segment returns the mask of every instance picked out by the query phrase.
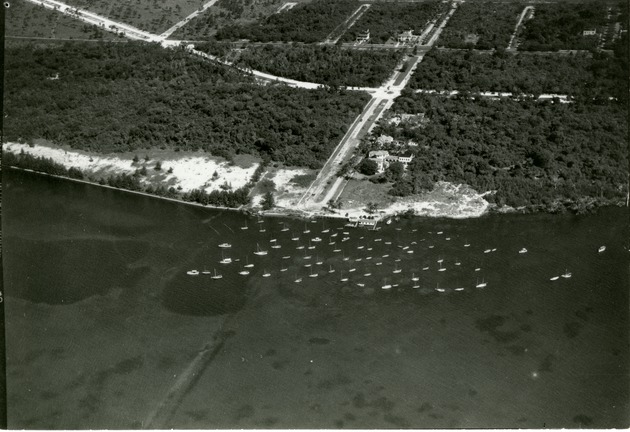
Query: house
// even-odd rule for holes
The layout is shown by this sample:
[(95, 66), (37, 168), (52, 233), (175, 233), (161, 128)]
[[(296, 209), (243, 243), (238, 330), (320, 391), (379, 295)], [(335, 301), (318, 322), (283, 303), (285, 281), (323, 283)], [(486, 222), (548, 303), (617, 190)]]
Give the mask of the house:
[(378, 144), (382, 146), (383, 145), (390, 144), (394, 141), (393, 137), (392, 137), (388, 135), (381, 135), (376, 140)]
[(596, 35), (597, 31), (594, 29), (588, 29), (583, 31), (583, 36), (591, 36)]
[(370, 38), (370, 34), (369, 29), (359, 33), (356, 38), (356, 43), (360, 43), (359, 44), (367, 42)]
[(420, 40), (421, 36), (419, 35), (413, 35), (413, 30), (409, 30), (403, 32), (399, 34), (397, 38), (398, 42), (405, 43), (418, 43)]
[(414, 156), (413, 154), (409, 153), (407, 154), (406, 154), (398, 156), (398, 161), (402, 163), (406, 166), (407, 164), (411, 162)]

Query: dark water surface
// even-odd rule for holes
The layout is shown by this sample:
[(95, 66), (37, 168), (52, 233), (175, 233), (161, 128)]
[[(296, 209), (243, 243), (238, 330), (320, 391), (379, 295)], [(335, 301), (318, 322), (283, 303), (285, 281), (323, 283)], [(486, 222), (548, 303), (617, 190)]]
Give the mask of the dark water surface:
[[(278, 218), (259, 220), (235, 212), (210, 210), (11, 170), (4, 173), (4, 253), (7, 329), (8, 412), (9, 428), (142, 428), (200, 351), (217, 333), (226, 336), (221, 350), (171, 410), (163, 427), (196, 428), (484, 427), (628, 427), (628, 209), (607, 209), (595, 215), (496, 215), (470, 220), (424, 219), (401, 220), (376, 231), (344, 227), (340, 221), (308, 222)], [(216, 272), (224, 278), (186, 274), (191, 270)], [(219, 264), (224, 257), (232, 258), (232, 264)], [(549, 278), (571, 272), (571, 277)], [(227, 241), (231, 248), (217, 247)]]

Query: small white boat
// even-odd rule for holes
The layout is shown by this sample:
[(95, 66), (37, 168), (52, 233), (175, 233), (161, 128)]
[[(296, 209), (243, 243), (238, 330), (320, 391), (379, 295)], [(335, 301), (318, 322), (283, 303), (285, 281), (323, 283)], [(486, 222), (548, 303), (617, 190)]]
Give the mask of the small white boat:
[(419, 280), (419, 277), (416, 277), (414, 272), (413, 274), (412, 272), (412, 276), (411, 280), (414, 281), (414, 282)]
[(249, 271), (244, 269), (243, 269), (238, 273), (241, 275), (248, 275), (249, 273)]
[(341, 249), (335, 249), (332, 251), (336, 253), (341, 252)]
[(199, 275), (199, 271), (197, 270), (191, 270), (187, 271), (188, 276), (189, 275), (193, 275), (194, 276)]
[(376, 242), (380, 242), (383, 240), (381, 238), (377, 238), (373, 240)]
[(555, 277), (551, 277), (550, 280), (553, 281), (558, 280), (559, 278), (559, 276), (553, 276)]
[(390, 284), (384, 284), (382, 287), (383, 290), (388, 290), (392, 288), (392, 285)]
[(305, 231), (304, 229), (303, 233), (306, 234), (310, 233), (310, 231), (306, 225), (305, 226)]
[(493, 250), (489, 249), (487, 249), (483, 251), (485, 252), (483, 253), (489, 253)]
[(377, 262), (374, 264), (378, 266), (382, 265), (382, 262)]
[(275, 244), (270, 247), (273, 249), (277, 249), (281, 248), (281, 245), (277, 244)]
[(392, 284), (392, 287), (397, 287), (400, 285), (396, 283), (397, 284)]
[(440, 272), (446, 271), (446, 269), (444, 266), (443, 268), (440, 262), (440, 268), (437, 270)]
[(329, 266), (329, 270), (328, 273), (334, 273), (335, 271), (334, 267), (333, 269), (332, 266)]
[(275, 239), (270, 239), (269, 241), (270, 243), (274, 243), (277, 242), (277, 239), (273, 238)]
[(343, 282), (345, 282), (349, 280), (347, 279), (349, 278), (345, 277), (344, 278), (343, 271), (340, 272), (341, 276), (340, 281)]
[(262, 276), (262, 277), (266, 278), (271, 276), (271, 274), (269, 272), (265, 271)]
[(304, 255), (303, 259), (307, 260), (312, 258), (312, 256), (310, 255)]
[(294, 241), (299, 241), (299, 237), (292, 237), (291, 240)]
[(362, 276), (367, 277), (371, 276), (371, 273), (369, 272), (365, 273), (363, 273), (365, 274)]
[(292, 257), (290, 256), (283, 256), (282, 259), (289, 259)]
[(492, 248), (491, 250), (492, 252), (496, 252), (497, 250), (497, 248)]
[(401, 273), (402, 270), (397, 267), (397, 265), (396, 265), (394, 270), (392, 272), (396, 274), (399, 273)]
[(247, 222), (245, 225), (241, 227), (241, 230), (246, 230), (248, 229)]
[(439, 235), (443, 234), (443, 231), (438, 231), (437, 234)]
[(444, 240), (450, 241), (451, 238), (450, 237), (446, 237), (446, 239)]
[(208, 270), (204, 269), (201, 273), (205, 275), (209, 275), (212, 273)]
[(429, 249), (433, 249), (434, 247), (434, 245), (429, 245), (428, 247)]
[(598, 249), (598, 253), (601, 253), (605, 251), (606, 250), (606, 246), (600, 246)]
[(386, 241), (385, 243), (386, 245), (390, 245), (393, 243), (390, 241)]
[(437, 260), (438, 263), (442, 263), (443, 261), (443, 259), (441, 258)]
[(323, 240), (319, 237), (316, 237), (311, 240), (314, 242), (320, 242)]
[(214, 273), (211, 277), (211, 279), (221, 279), (222, 277), (222, 275), (221, 274), (217, 274), (216, 269), (214, 269)]
[(565, 269), (565, 274), (564, 272), (561, 276), (564, 278), (570, 278), (572, 277), (572, 273)]
[(487, 284), (482, 278), (482, 282), (480, 284), (478, 280), (477, 281), (476, 288), (483, 288), (487, 286)]
[(281, 268), (280, 271), (283, 272), (287, 271), (289, 269), (285, 268)]
[(357, 283), (356, 285), (360, 287), (364, 287), (366, 285), (363, 283)]
[(360, 250), (364, 248), (364, 246), (357, 246), (357, 249)]
[(222, 248), (230, 248), (231, 246), (231, 244), (230, 244), (226, 242), (224, 243), (219, 244), (219, 247)]
[(312, 266), (312, 264), (308, 263), (303, 265), (305, 266), (304, 267), (308, 268)]
[(460, 266), (461, 264), (461, 262), (457, 260), (456, 260), (454, 264), (456, 265), (454, 266)]
[(266, 229), (262, 228), (258, 230), (260, 231), (259, 232), (263, 233), (266, 232)]
[(429, 270), (430, 267), (428, 266), (424, 267), (421, 269), (424, 271)]
[(409, 249), (409, 246), (406, 246), (402, 247), (402, 250), (406, 250)]
[(411, 254), (415, 253), (414, 252), (413, 250), (407, 250), (406, 253)]
[(308, 275), (310, 276), (309, 277), (313, 278), (318, 276), (318, 274), (316, 273), (312, 273)]
[(297, 278), (293, 281), (296, 283), (298, 283), (302, 282), (302, 278)]
[(355, 261), (358, 262), (362, 261), (362, 258), (356, 258)]
[(260, 249), (260, 248), (257, 242), (257, 249), (254, 253), (255, 255), (264, 256), (262, 255), (267, 255), (268, 252), (264, 250)]
[(475, 272), (477, 272), (481, 270), (481, 268), (475, 268)]
[(254, 264), (249, 264), (249, 263), (245, 265), (244, 264), (244, 268), (253, 268), (254, 266)]
[(525, 248), (523, 248), (519, 250), (519, 254), (523, 254), (528, 252), (529, 251)]
[(440, 292), (444, 292), (447, 291), (443, 288), (440, 288), (439, 285), (438, 283), (435, 289), (436, 291)]
[(374, 250), (373, 249), (372, 247), (369, 247), (365, 250), (370, 251)]
[(220, 261), (218, 262), (221, 264), (228, 264), (232, 263), (232, 259), (230, 258), (224, 258)]
[(464, 247), (470, 247), (470, 243), (466, 243), (465, 245), (464, 243)]
[(302, 250), (305, 248), (303, 247), (305, 246), (301, 245), (297, 247), (296, 246), (296, 250)]
[(465, 289), (462, 287), (458, 287), (453, 290), (457, 291), (462, 291)]
[(351, 268), (350, 267), (349, 272), (353, 272), (356, 271), (356, 268)]
[(389, 257), (389, 254), (386, 254), (382, 255), (382, 258), (386, 258)]
[(282, 227), (281, 232), (285, 232), (289, 230), (289, 228), (285, 225), (287, 224), (283, 224), (283, 229)]
[(411, 287), (414, 289), (419, 289), (420, 287), (420, 285), (416, 284)]

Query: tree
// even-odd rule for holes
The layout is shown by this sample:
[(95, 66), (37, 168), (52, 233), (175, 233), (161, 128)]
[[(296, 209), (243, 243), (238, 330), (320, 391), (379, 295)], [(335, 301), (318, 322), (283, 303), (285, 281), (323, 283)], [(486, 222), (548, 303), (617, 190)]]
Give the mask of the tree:
[(389, 165), (385, 171), (385, 174), (389, 181), (397, 181), (401, 179), (404, 173), (404, 165), (400, 162), (394, 162)]
[(156, 171), (160, 171), (161, 169), (161, 162), (159, 161), (157, 161), (154, 168)]
[(371, 214), (375, 213), (378, 209), (378, 204), (374, 202), (369, 202), (366, 207), (366, 211)]
[(267, 191), (264, 195), (263, 199), (261, 203), (263, 211), (264, 210), (268, 210), (274, 207), (275, 205), (275, 200), (273, 195), (271, 191)]
[(378, 164), (375, 160), (367, 158), (364, 158), (362, 162), (357, 166), (357, 170), (362, 174), (370, 176), (376, 174), (378, 171)]

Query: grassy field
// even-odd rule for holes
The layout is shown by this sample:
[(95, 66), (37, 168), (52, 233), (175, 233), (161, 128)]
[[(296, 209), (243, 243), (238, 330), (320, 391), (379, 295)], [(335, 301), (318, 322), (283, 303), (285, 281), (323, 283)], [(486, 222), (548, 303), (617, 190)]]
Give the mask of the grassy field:
[(175, 24), (202, 6), (207, 1), (203, 0), (128, 0), (120, 3), (94, 0), (69, 0), (65, 3), (81, 8), (86, 9), (93, 12), (124, 23), (132, 25), (142, 30), (157, 33), (162, 33)]
[(366, 207), (369, 202), (377, 203), (380, 208), (386, 207), (395, 201), (394, 197), (388, 194), (388, 190), (391, 188), (391, 184), (386, 183), (380, 184), (373, 183), (367, 180), (362, 180), (350, 179), (339, 198), (339, 200), (342, 204), (341, 210), (352, 208)]
[[(219, 0), (215, 5), (193, 19), (191, 21), (171, 35), (171, 39), (183, 39), (194, 40), (211, 36), (215, 34), (217, 29), (229, 24), (236, 24), (240, 25), (247, 24), (260, 20), (274, 14), (288, 2), (285, 0)], [(303, 3), (311, 0), (292, 0), (291, 3)]]
[(6, 14), (5, 25), (5, 35), (7, 38), (16, 37), (25, 37), (59, 39), (123, 39), (114, 34), (71, 18), (63, 14), (23, 1), (11, 2), (10, 8), (4, 10)]

